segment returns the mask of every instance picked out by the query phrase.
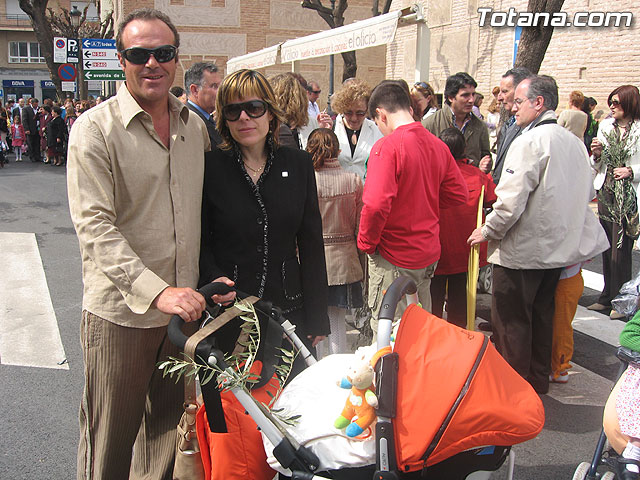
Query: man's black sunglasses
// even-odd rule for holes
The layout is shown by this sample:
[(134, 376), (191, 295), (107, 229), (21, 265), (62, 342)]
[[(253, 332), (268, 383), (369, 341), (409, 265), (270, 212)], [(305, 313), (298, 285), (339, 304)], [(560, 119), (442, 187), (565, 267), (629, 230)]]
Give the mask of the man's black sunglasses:
[(223, 117), (226, 121), (237, 121), (243, 111), (251, 118), (258, 118), (263, 116), (267, 110), (267, 104), (261, 100), (253, 100), (245, 102), (229, 104), (223, 107), (222, 111)]
[(152, 49), (137, 47), (128, 48), (120, 52), (120, 53), (124, 59), (136, 65), (143, 65), (147, 63), (152, 54), (158, 63), (166, 63), (174, 59), (177, 53), (177, 48), (172, 45), (163, 45)]

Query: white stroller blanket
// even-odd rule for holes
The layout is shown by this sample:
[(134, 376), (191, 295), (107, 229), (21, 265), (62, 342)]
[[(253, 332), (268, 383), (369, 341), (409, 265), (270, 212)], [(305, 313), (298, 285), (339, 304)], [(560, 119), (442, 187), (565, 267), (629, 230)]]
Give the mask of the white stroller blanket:
[[(282, 414), (286, 416), (300, 415), (297, 426), (286, 428), (298, 442), (315, 453), (320, 460), (320, 471), (339, 469), (345, 467), (360, 467), (375, 464), (375, 424), (357, 438), (348, 438), (343, 431), (334, 428), (333, 423), (341, 413), (349, 394), (349, 390), (341, 388), (336, 384), (347, 372), (350, 364), (355, 358), (355, 354), (337, 354), (328, 356), (301, 372), (283, 391), (272, 409), (284, 409)], [(284, 471), (273, 455), (273, 444), (263, 435), (263, 441), (269, 465), (283, 474)], [(370, 350), (368, 358), (375, 354), (375, 346), (359, 348)]]

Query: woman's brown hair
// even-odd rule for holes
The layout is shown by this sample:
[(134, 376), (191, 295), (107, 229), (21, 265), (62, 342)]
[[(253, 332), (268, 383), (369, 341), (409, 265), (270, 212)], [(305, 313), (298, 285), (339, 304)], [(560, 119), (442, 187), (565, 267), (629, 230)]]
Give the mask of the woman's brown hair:
[(340, 150), (339, 147), (339, 141), (332, 129), (322, 128), (317, 129), (313, 130), (309, 136), (306, 150), (311, 154), (313, 162), (314, 169), (318, 169), (322, 167), (326, 159), (337, 158)]
[(613, 96), (617, 94), (619, 98), (620, 105), (624, 113), (625, 117), (629, 117), (635, 120), (640, 119), (640, 94), (638, 88), (632, 85), (624, 85), (615, 89), (608, 97), (608, 105), (610, 105)]
[(277, 103), (272, 89), (269, 83), (263, 75), (257, 71), (245, 69), (241, 69), (228, 75), (223, 81), (218, 91), (216, 99), (216, 110), (217, 114), (216, 125), (219, 132), (223, 140), (218, 147), (223, 150), (229, 150), (233, 148), (235, 141), (232, 137), (223, 115), (223, 108), (227, 105), (245, 98), (257, 97), (267, 103), (268, 111), (272, 116), (270, 123), (270, 131), (276, 146), (278, 145), (278, 133), (280, 124), (283, 118), (283, 114)]

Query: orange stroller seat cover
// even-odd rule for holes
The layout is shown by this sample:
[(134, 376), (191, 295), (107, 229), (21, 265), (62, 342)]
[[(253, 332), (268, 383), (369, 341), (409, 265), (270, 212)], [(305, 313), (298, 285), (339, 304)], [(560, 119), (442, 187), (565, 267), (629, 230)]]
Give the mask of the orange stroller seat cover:
[[(221, 392), (221, 400), (227, 426), (227, 433), (219, 433), (211, 432), (204, 404), (197, 411), (196, 428), (205, 474), (205, 480), (272, 480), (277, 473), (270, 468), (267, 462), (261, 435), (254, 420), (247, 414), (242, 406), (231, 392)], [(278, 380), (275, 374), (273, 379), (263, 387), (252, 390), (252, 396), (266, 405), (278, 391)], [(263, 369), (261, 361), (255, 361), (250, 371), (257, 374)]]
[(542, 430), (544, 423), (544, 410), (540, 399), (531, 386), (511, 368), (482, 333), (468, 331), (450, 324), (415, 305), (410, 305), (403, 315), (397, 335), (394, 351), (399, 355), (397, 409), (394, 427), (399, 471), (415, 471), (423, 468), (425, 455), (429, 451), (427, 465), (433, 465), (467, 449), (488, 445), (509, 446), (534, 438)]

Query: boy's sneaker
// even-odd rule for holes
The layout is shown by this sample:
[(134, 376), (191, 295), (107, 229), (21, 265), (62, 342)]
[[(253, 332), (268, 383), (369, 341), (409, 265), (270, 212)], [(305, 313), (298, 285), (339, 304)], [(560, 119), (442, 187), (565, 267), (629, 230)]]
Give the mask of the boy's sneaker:
[(565, 371), (566, 372), (562, 372), (557, 375), (553, 375), (553, 374), (549, 375), (549, 381), (552, 383), (557, 383), (564, 384), (568, 383), (568, 381), (569, 377), (567, 372)]

